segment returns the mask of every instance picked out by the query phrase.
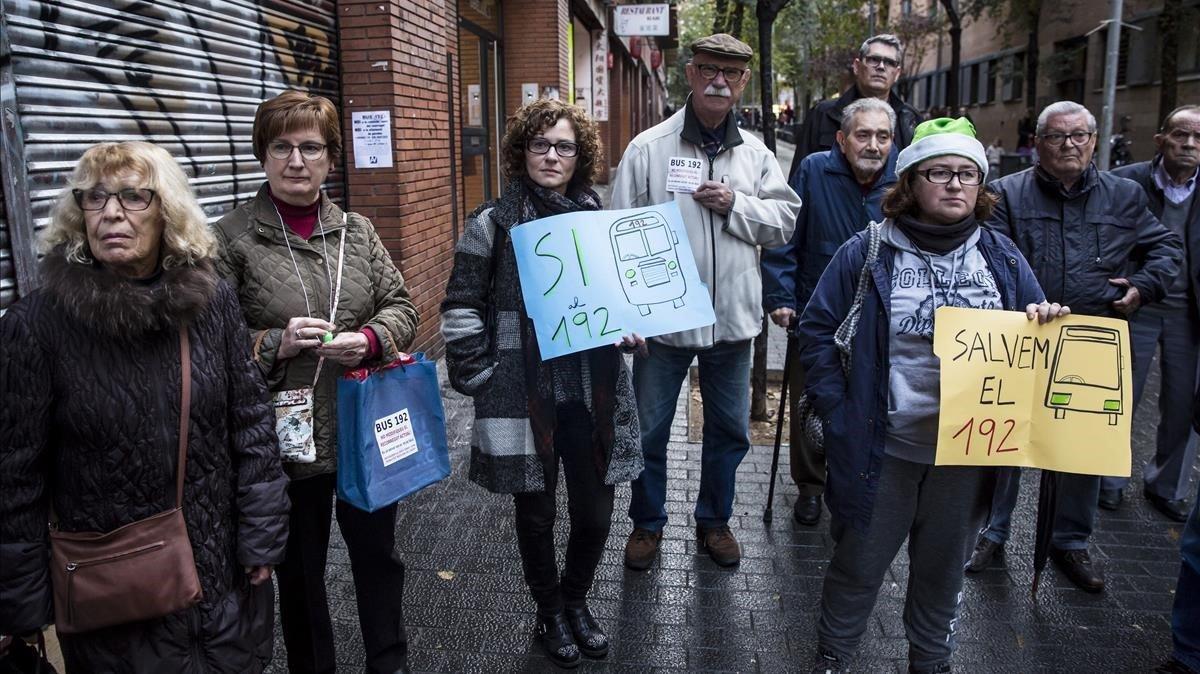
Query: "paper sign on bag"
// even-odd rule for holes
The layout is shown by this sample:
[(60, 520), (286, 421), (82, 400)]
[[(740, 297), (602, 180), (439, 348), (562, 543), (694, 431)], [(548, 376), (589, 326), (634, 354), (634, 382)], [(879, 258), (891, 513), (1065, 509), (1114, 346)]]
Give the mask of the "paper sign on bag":
[(1033, 467), (1071, 473), (1127, 477), (1131, 471), (1131, 419), (1133, 410), (1128, 325), (1124, 320), (1074, 315), (1041, 325), (1018, 312), (940, 307), (935, 316), (934, 352), (940, 359), (940, 412), (936, 465), (1012, 466)]

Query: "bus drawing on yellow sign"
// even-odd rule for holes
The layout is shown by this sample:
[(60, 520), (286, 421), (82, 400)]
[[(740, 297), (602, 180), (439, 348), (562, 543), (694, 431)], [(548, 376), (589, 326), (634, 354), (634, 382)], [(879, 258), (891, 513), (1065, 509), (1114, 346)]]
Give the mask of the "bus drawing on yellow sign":
[[(1119, 415), (1124, 413), (1123, 401), (1121, 344), (1119, 331), (1109, 328), (1082, 326), (1064, 326), (1061, 330), (1046, 392), (1045, 407), (1053, 409), (1055, 419), (1065, 419), (1067, 411), (1106, 414), (1109, 426), (1115, 426)], [(1085, 380), (1084, 372), (1090, 373)]]
[(651, 305), (669, 302), (676, 308), (683, 307), (686, 290), (686, 283), (679, 267), (679, 260), (676, 248), (679, 242), (678, 236), (656, 212), (646, 212), (617, 220), (610, 228), (610, 240), (623, 290), (627, 301), (638, 308), (640, 315), (645, 316), (651, 314)]

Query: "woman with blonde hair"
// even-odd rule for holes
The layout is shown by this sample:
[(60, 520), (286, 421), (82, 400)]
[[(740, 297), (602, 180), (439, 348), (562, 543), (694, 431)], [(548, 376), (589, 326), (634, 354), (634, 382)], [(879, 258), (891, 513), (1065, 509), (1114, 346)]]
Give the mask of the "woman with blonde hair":
[[(52, 621), (51, 597), (64, 609), (55, 615), (67, 671), (188, 671), (259, 672), (269, 663), (273, 640), (272, 567), (282, 561), (287, 535), (288, 499), (264, 382), (252, 365), (236, 295), (213, 271), (216, 244), (181, 168), (165, 150), (144, 142), (104, 143), (86, 150), (59, 199), (43, 241), (42, 286), (13, 305), (0, 321), (0, 532), (0, 634), (29, 634)], [(76, 611), (70, 583), (55, 588), (51, 580), (63, 569), (50, 568), (47, 520), (62, 534), (101, 535), (180, 507), (202, 598), (183, 609), (130, 622), (99, 619), (140, 598), (117, 588), (114, 602)], [(96, 625), (64, 631), (63, 623), (83, 618)], [(153, 546), (136, 554), (160, 555)]]

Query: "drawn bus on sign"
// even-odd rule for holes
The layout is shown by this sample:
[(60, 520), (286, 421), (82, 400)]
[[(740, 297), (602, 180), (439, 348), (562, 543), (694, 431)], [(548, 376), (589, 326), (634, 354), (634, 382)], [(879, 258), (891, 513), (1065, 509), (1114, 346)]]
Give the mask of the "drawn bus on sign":
[(1055, 419), (1064, 419), (1068, 411), (1107, 414), (1109, 425), (1116, 425), (1118, 416), (1124, 413), (1123, 402), (1122, 365), (1120, 333), (1116, 329), (1085, 326), (1065, 326), (1061, 329), (1044, 405), (1053, 410)]
[(652, 305), (671, 302), (675, 308), (683, 307), (686, 290), (686, 282), (681, 272), (676, 248), (679, 242), (678, 236), (658, 213), (646, 212), (617, 220), (610, 228), (609, 236), (621, 284), (628, 302), (637, 307), (641, 316), (650, 315)]

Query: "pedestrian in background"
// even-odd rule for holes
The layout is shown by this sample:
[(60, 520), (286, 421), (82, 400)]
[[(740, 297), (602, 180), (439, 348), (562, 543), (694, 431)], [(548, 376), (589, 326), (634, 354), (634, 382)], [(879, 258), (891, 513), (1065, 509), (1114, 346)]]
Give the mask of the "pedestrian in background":
[(1000, 137), (995, 137), (992, 142), (986, 149), (986, 153), (989, 166), (989, 181), (994, 180), (1000, 177), (1000, 168), (1003, 155), (1003, 145)]
[[(1196, 389), (1200, 352), (1200, 244), (1200, 198), (1196, 198), (1196, 184), (1200, 154), (1200, 106), (1192, 105), (1180, 107), (1168, 114), (1154, 139), (1158, 150), (1154, 160), (1116, 168), (1113, 174), (1135, 181), (1143, 188), (1152, 213), (1182, 241), (1185, 251), (1178, 273), (1172, 278), (1166, 296), (1159, 302), (1136, 311), (1129, 320), (1134, 379), (1134, 411), (1139, 405), (1154, 354), (1158, 349), (1161, 378), (1156, 453), (1143, 467), (1143, 494), (1153, 507), (1169, 519), (1182, 523), (1190, 512), (1186, 499), (1197, 450), (1197, 437), (1191, 432), (1191, 393)], [(1113, 511), (1121, 505), (1129, 478), (1102, 477), (1099, 506)]]
[[(728, 523), (732, 515), (737, 469), (749, 448), (749, 385), (752, 339), (761, 331), (762, 313), (758, 246), (777, 247), (789, 241), (801, 202), (787, 184), (775, 157), (756, 137), (739, 132), (732, 112), (748, 81), (752, 48), (730, 35), (717, 34), (694, 41), (685, 71), (691, 93), (682, 111), (636, 136), (625, 151), (612, 184), (611, 207), (618, 210), (673, 201), (679, 207), (700, 278), (710, 294), (716, 315), (715, 325), (654, 337), (647, 357), (636, 359), (633, 372), (646, 468), (633, 484), (630, 511), (633, 527), (625, 549), (625, 565), (642, 571), (654, 563), (666, 524), (667, 444), (682, 381), (697, 357), (704, 417), (700, 482), (694, 512), (698, 550), (706, 551), (718, 566), (733, 566), (741, 560), (741, 549)], [(692, 190), (667, 191), (668, 166), (672, 158), (701, 159), (707, 176)]]
[(277, 569), (282, 630), (291, 673), (333, 672), (336, 664), (334, 636), (326, 595), (325, 572), (333, 510), (349, 555), (368, 672), (407, 671), (407, 642), (401, 609), (405, 569), (395, 549), (396, 504), (368, 513), (335, 498), (337, 462), (336, 382), (345, 370), (363, 365), (382, 365), (401, 357), (414, 338), (418, 317), (400, 274), (368, 218), (342, 210), (321, 192), (321, 186), (342, 152), (341, 126), (335, 106), (328, 99), (297, 91), (286, 91), (258, 106), (252, 131), (253, 149), (268, 178), (253, 199), (223, 217), (214, 228), (220, 245), (219, 272), (236, 288), (247, 323), (252, 356), (273, 393), (291, 392), (284, 397), (312, 395), (311, 432), (314, 454), (307, 462), (288, 461), (291, 533), (284, 562)]
[[(543, 361), (524, 303), (510, 230), (517, 225), (557, 214), (601, 209), (599, 199), (591, 187), (602, 156), (597, 126), (580, 108), (557, 100), (543, 99), (522, 106), (508, 122), (501, 146), (508, 183), (501, 199), (481, 205), (470, 219), (457, 249), (442, 311), (442, 329), (453, 388), (474, 398), (475, 423), (471, 452), (470, 479), (492, 492), (514, 494), (516, 531), (525, 579), (537, 607), (536, 636), (554, 663), (567, 668), (580, 663), (580, 651), (591, 657), (605, 657), (609, 640), (587, 607), (588, 595), (610, 531), (615, 485), (635, 479), (642, 469), (637, 413), (629, 371), (619, 350), (644, 352), (646, 341), (632, 333), (616, 344)], [(555, 552), (556, 486), (560, 461), (566, 478), (570, 529), (561, 580)]]
[[(42, 286), (11, 306), (0, 322), (0, 598), (0, 634), (33, 633), (53, 621), (47, 526), (53, 512), (56, 531), (107, 533), (180, 506), (203, 597), (198, 605), (160, 618), (58, 636), (67, 672), (262, 671), (270, 661), (273, 644), (272, 567), (282, 562), (288, 536), (286, 479), (280, 466), (273, 417), (262, 378), (252, 364), (237, 296), (213, 271), (216, 243), (182, 169), (165, 150), (144, 142), (98, 144), (86, 150), (59, 196), (43, 239)], [(183, 382), (190, 382), (187, 434), (181, 438)], [(176, 502), (181, 439), (186, 444), (181, 504)], [(186, 344), (190, 381), (182, 363)]]
[[(895, 183), (895, 156), (892, 131), (895, 126), (895, 113), (889, 105), (875, 98), (862, 98), (848, 104), (842, 113), (842, 126), (836, 134), (837, 143), (832, 149), (805, 157), (790, 184), (803, 201), (791, 240), (786, 246), (762, 251), (763, 306), (777, 326), (790, 328), (807, 303), (824, 269), (840, 246), (871, 222), (883, 221), (880, 204), (886, 191)], [(801, 423), (790, 424), (790, 474), (800, 492), (792, 510), (795, 522), (812, 527), (819, 521), (826, 470), (824, 448), (806, 442)], [(804, 371), (795, 361), (791, 365), (789, 386), (796, 394), (791, 397), (790, 418), (799, 419), (798, 393), (804, 389)]]
[[(1141, 306), (1163, 299), (1183, 256), (1179, 237), (1163, 226), (1150, 211), (1144, 191), (1134, 182), (1097, 169), (1092, 162), (1096, 139), (1096, 118), (1084, 107), (1068, 100), (1048, 105), (1037, 118), (1037, 165), (1002, 178), (988, 186), (1000, 199), (986, 225), (1012, 238), (1033, 268), (1049, 300), (1070, 305), (1077, 314), (1125, 318)], [(1088, 592), (1103, 592), (1103, 574), (1093, 563), (1088, 550), (1100, 488), (1099, 476), (1063, 473), (1058, 476), (1058, 494), (1049, 556), (1075, 585)], [(999, 472), (989, 521), (966, 568), (969, 572), (981, 571), (1004, 549), (1019, 489), (1020, 468), (1003, 468)]]
[[(850, 672), (850, 661), (867, 626), (879, 589), (897, 552), (907, 539), (910, 562), (903, 620), (909, 643), (909, 672), (950, 672), (962, 582), (961, 564), (987, 511), (984, 479), (991, 469), (965, 466), (934, 466), (939, 412), (939, 361), (933, 354), (934, 312), (939, 306), (1025, 311), (1029, 319), (1043, 322), (1069, 313), (1068, 307), (1047, 303), (1027, 263), (1008, 238), (978, 225), (989, 217), (996, 199), (981, 188), (988, 170), (985, 152), (968, 120), (941, 118), (919, 124), (911, 146), (900, 152), (896, 164), (897, 182), (882, 201), (886, 221), (854, 236), (840, 248), (822, 276), (800, 320), (801, 360), (807, 373), (805, 390), (824, 424), (824, 439), (830, 446), (826, 499), (830, 509), (834, 553), (823, 583), (814, 672)], [(861, 311), (848, 371), (844, 372), (834, 334), (858, 301)], [(866, 268), (868, 289), (856, 288)]]
[(796, 141), (795, 153), (788, 174), (790, 181), (795, 176), (803, 159), (810, 154), (831, 149), (841, 124), (843, 110), (851, 103), (862, 98), (877, 98), (892, 107), (896, 121), (893, 130), (893, 142), (898, 151), (904, 149), (911, 141), (915, 127), (924, 119), (919, 111), (895, 94), (893, 88), (902, 73), (903, 46), (899, 38), (890, 34), (879, 34), (868, 39), (861, 45), (852, 65), (854, 82), (838, 99), (818, 102), (806, 115)]

